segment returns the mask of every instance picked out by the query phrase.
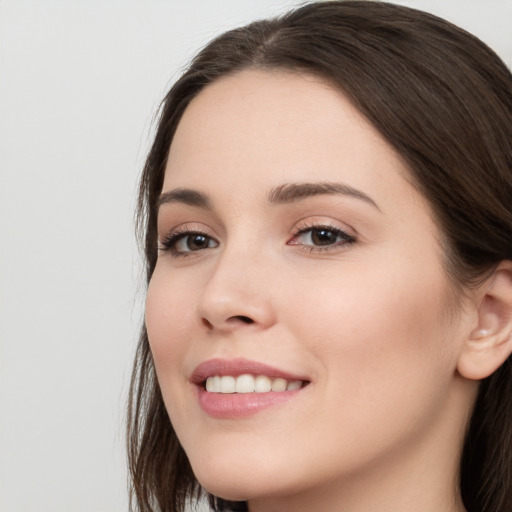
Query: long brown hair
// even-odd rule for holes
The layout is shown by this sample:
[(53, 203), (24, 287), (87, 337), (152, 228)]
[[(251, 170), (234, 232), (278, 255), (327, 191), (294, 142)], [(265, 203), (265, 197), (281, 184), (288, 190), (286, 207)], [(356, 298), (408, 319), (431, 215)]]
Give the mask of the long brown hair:
[[(512, 258), (512, 76), (502, 61), (480, 40), (440, 18), (413, 9), (373, 1), (334, 1), (308, 4), (281, 17), (257, 22), (225, 33), (211, 42), (199, 53), (162, 102), (156, 135), (141, 178), (138, 214), (140, 236), (144, 246), (148, 282), (157, 259), (156, 202), (161, 191), (166, 161), (175, 130), (187, 105), (203, 88), (219, 78), (247, 68), (278, 69), (314, 73), (338, 87), (401, 155), (408, 165), (411, 180), (429, 201), (442, 231), (447, 272), (459, 292), (481, 279), (501, 261)], [(145, 328), (143, 326), (132, 376), (128, 421), (128, 453), (132, 484), (132, 506), (142, 511), (182, 512), (186, 501), (201, 491), (168, 417), (157, 382)], [(512, 509), (512, 367), (510, 359), (482, 383), (471, 419), (461, 460), (460, 487), (467, 512), (502, 512)], [(212, 506), (219, 508), (221, 501), (210, 496)]]

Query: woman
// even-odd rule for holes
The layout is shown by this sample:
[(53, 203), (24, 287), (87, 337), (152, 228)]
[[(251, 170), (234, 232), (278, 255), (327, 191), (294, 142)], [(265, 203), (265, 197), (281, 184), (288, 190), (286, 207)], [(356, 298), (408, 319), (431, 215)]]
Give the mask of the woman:
[(130, 460), (135, 502), (140, 510), (182, 511), (187, 500), (206, 490), (213, 508), (257, 511), (434, 511), (503, 512), (512, 509), (512, 382), (509, 356), (512, 342), (512, 76), (499, 58), (476, 38), (442, 20), (419, 11), (379, 2), (335, 2), (309, 4), (278, 19), (258, 22), (224, 34), (207, 45), (165, 97), (156, 136), (142, 178), (139, 210), (149, 283), (145, 321), (133, 376), (129, 424)]

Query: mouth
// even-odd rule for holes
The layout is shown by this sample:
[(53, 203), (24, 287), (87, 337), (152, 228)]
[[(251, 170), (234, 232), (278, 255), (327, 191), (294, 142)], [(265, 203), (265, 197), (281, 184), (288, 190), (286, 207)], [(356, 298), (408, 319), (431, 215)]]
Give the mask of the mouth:
[(217, 375), (209, 377), (203, 382), (203, 386), (206, 391), (210, 393), (219, 393), (230, 394), (235, 393), (239, 394), (252, 393), (262, 393), (281, 392), (298, 390), (307, 385), (308, 381), (298, 380), (288, 380), (280, 377), (274, 378), (264, 375), (243, 374), (238, 376), (228, 375)]
[(244, 359), (227, 360), (213, 359), (200, 364), (193, 373), (190, 379), (191, 383), (195, 385), (200, 406), (208, 415), (217, 418), (239, 418), (252, 415), (269, 407), (284, 403), (301, 393), (303, 389), (309, 385), (311, 381), (303, 376), (290, 373), (268, 365)]

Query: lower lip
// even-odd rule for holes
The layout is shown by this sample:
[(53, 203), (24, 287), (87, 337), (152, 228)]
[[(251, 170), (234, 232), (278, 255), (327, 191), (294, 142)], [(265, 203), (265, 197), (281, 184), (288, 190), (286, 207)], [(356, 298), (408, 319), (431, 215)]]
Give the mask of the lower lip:
[(203, 387), (198, 387), (198, 393), (199, 403), (202, 409), (211, 417), (228, 419), (241, 418), (253, 415), (268, 408), (283, 404), (294, 398), (303, 388), (298, 390), (279, 392), (255, 393), (217, 393), (207, 392)]

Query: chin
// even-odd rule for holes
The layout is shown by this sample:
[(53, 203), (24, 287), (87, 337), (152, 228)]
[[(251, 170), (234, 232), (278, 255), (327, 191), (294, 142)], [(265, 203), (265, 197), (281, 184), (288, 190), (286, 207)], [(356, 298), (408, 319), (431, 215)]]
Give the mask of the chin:
[(288, 488), (287, 482), (283, 482), (276, 478), (276, 472), (269, 467), (265, 468), (257, 468), (252, 464), (241, 456), (236, 464), (226, 467), (220, 464), (198, 464), (198, 467), (191, 465), (195, 475), (202, 488), (213, 495), (229, 501), (246, 501), (252, 499), (268, 497)]
[(247, 475), (241, 475), (235, 472), (224, 475), (217, 474), (209, 472), (195, 472), (196, 477), (202, 488), (213, 495), (228, 501), (245, 501), (261, 496), (264, 490), (268, 493), (268, 488), (258, 488), (261, 486), (255, 485), (254, 481), (251, 482), (250, 467), (246, 468)]

